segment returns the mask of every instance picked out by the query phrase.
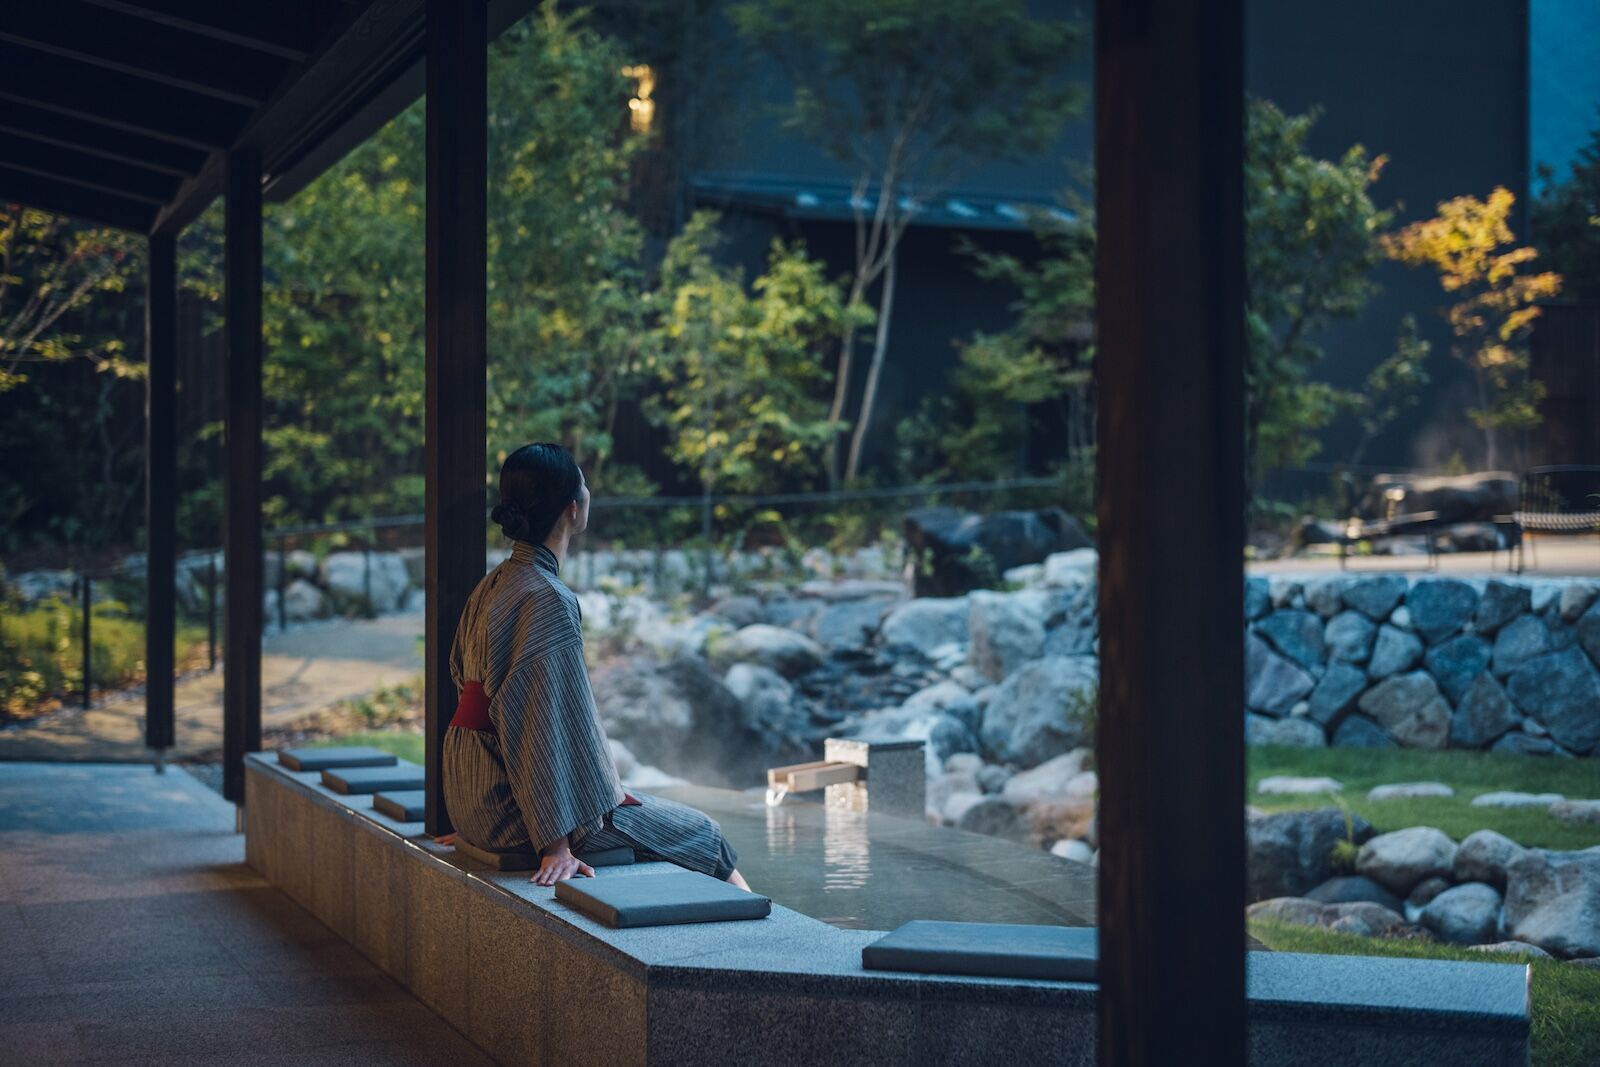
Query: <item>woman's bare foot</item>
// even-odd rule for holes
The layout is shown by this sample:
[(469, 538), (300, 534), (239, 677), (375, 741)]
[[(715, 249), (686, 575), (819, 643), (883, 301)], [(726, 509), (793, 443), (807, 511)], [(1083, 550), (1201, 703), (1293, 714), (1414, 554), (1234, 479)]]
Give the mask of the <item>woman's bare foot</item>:
[(728, 882), (748, 892), (754, 892), (743, 877), (736, 868), (730, 874), (727, 879)]

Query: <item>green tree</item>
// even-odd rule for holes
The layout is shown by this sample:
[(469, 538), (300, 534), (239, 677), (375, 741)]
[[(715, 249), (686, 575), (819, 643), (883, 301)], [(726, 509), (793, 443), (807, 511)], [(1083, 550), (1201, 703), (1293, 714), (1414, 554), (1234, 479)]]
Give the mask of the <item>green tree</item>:
[(1351, 468), (1358, 467), (1366, 449), (1375, 438), (1419, 402), (1419, 391), (1431, 381), (1425, 366), (1432, 345), (1418, 335), (1414, 316), (1408, 315), (1403, 318), (1397, 337), (1395, 351), (1368, 373), (1362, 390), (1351, 399), (1361, 432), (1350, 460)]
[(1566, 294), (1581, 299), (1600, 300), (1600, 124), (1590, 133), (1590, 142), (1579, 151), (1565, 180), (1555, 183), (1549, 168), (1542, 169), (1547, 182), (1544, 192), (1533, 202), (1530, 222), (1533, 235), (1545, 262), (1563, 277)]
[(1265, 470), (1300, 465), (1320, 448), (1314, 433), (1350, 405), (1348, 394), (1309, 376), (1324, 354), (1316, 338), (1334, 319), (1355, 317), (1378, 288), (1369, 276), (1383, 254), (1376, 240), (1393, 216), (1375, 205), (1369, 192), (1386, 162), (1386, 156), (1371, 157), (1361, 145), (1352, 146), (1337, 160), (1318, 159), (1304, 149), (1319, 112), (1288, 116), (1269, 101), (1248, 100), (1245, 175), (1247, 272), (1246, 434), (1252, 486)]
[(809, 489), (829, 434), (825, 397), (827, 380), (821, 355), (850, 316), (871, 315), (862, 309), (847, 310), (839, 286), (826, 278), (822, 264), (808, 259), (800, 246), (773, 240), (765, 272), (746, 290), (740, 270), (719, 265), (713, 256), (720, 240), (715, 212), (697, 212), (670, 244), (661, 267), (654, 366), (662, 388), (646, 402), (652, 419), (671, 433), (668, 455), (684, 469), (694, 472), (706, 492), (758, 492), (782, 484)]
[[(857, 476), (891, 330), (899, 242), (920, 205), (950, 188), (974, 161), (1020, 159), (1044, 149), (1080, 105), (1081, 91), (1061, 76), (1082, 34), (1076, 23), (1029, 18), (1024, 0), (879, 0), (866, 7), (851, 0), (747, 0), (729, 11), (744, 39), (769, 56), (788, 74), (794, 94), (783, 110), (784, 126), (802, 133), (854, 171), (855, 268), (845, 303), (853, 308), (865, 302), (870, 287), (878, 285), (876, 328), (865, 386), (853, 424), (844, 478)], [(837, 433), (843, 429), (860, 315), (845, 320), (835, 374), (827, 460), (830, 485), (838, 482)]]

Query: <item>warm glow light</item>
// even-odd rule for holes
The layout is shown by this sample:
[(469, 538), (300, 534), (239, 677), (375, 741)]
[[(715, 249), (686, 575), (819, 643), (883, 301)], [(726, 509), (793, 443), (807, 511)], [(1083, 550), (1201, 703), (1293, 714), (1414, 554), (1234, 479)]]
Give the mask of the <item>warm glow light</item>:
[(620, 73), (636, 81), (636, 95), (629, 100), (632, 128), (640, 132), (649, 132), (655, 111), (655, 103), (652, 96), (656, 82), (653, 70), (649, 65), (640, 64), (623, 67)]

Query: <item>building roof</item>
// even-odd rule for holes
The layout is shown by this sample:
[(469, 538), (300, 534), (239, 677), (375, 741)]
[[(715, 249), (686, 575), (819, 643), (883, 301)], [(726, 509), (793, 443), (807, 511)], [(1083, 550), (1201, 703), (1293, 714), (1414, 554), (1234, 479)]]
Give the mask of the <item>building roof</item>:
[[(700, 174), (689, 179), (690, 195), (696, 206), (737, 207), (799, 220), (849, 221), (858, 210), (870, 213), (876, 203), (877, 189), (871, 186), (858, 198), (850, 183), (799, 179)], [(900, 209), (910, 213), (912, 225), (972, 229), (1025, 230), (1029, 211), (1040, 211), (1063, 221), (1073, 221), (1074, 216), (1051, 201), (1023, 196), (953, 192), (919, 199), (912, 192), (900, 197)]]

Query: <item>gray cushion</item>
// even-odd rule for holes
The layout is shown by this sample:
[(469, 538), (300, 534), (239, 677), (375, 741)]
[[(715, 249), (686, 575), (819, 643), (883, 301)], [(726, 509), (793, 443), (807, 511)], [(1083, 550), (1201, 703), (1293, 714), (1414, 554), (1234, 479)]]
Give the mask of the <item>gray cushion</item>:
[(666, 873), (571, 879), (556, 883), (554, 898), (611, 927), (630, 927), (765, 918), (771, 913), (771, 900), (696, 871), (681, 870)]
[[(539, 864), (539, 856), (531, 851), (520, 851), (506, 852), (481, 849), (465, 841), (458, 836), (454, 846), (456, 850), (474, 860), (500, 871), (518, 871), (535, 869)], [(591, 852), (574, 852), (575, 857), (593, 867), (633, 864), (636, 858), (633, 850), (625, 846)]]
[(381, 792), (374, 796), (373, 807), (382, 813), (398, 821), (405, 822), (422, 821), (425, 817), (425, 789)]
[(278, 753), (278, 762), (291, 770), (305, 772), (337, 768), (394, 766), (398, 761), (397, 756), (374, 747), (352, 746), (353, 747), (301, 748), (280, 749)]
[(863, 967), (874, 969), (1021, 978), (1093, 981), (1096, 973), (1097, 935), (1096, 929), (1041, 925), (916, 920), (908, 922), (862, 949)]
[(407, 761), (399, 761), (392, 767), (365, 767), (330, 769), (321, 771), (323, 784), (335, 792), (343, 794), (370, 794), (380, 792), (419, 790), (425, 787), (423, 768)]

